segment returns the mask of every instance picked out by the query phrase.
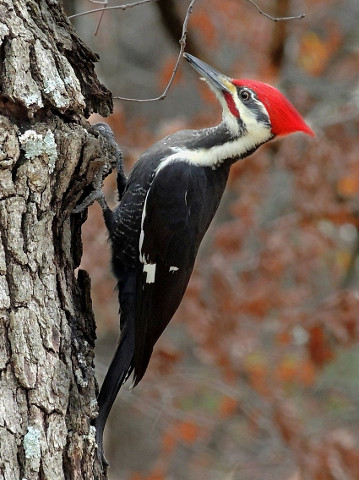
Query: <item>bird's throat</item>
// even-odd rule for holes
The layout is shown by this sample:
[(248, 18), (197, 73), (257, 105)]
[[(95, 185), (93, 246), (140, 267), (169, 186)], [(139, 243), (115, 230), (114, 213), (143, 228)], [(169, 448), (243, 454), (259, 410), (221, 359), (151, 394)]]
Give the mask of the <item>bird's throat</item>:
[(197, 166), (208, 167), (215, 169), (224, 163), (233, 163), (238, 160), (244, 158), (252, 153), (261, 145), (270, 139), (271, 136), (267, 129), (259, 130), (254, 134), (240, 128), (238, 135), (233, 134), (223, 121), (218, 126), (205, 129), (192, 131), (191, 135), (186, 144), (181, 147), (172, 147), (173, 154), (168, 157), (160, 163), (159, 168), (160, 169), (173, 162), (184, 161)]

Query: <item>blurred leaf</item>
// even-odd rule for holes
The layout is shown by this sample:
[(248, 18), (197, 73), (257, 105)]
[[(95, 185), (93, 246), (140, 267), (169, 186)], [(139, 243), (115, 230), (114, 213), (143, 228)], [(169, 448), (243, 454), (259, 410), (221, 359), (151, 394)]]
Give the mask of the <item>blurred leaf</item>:
[(342, 35), (337, 27), (333, 22), (331, 25), (327, 25), (326, 36), (324, 40), (317, 32), (311, 31), (305, 32), (300, 41), (299, 62), (308, 73), (314, 76), (320, 76), (327, 67), (332, 55), (338, 50), (342, 42)]
[(224, 396), (221, 401), (220, 404), (220, 415), (224, 418), (232, 416), (232, 415), (238, 411), (238, 401), (232, 397)]
[(144, 478), (146, 478), (146, 480), (166, 480), (166, 477), (164, 473), (160, 472), (155, 470)]
[(245, 362), (245, 366), (249, 381), (252, 387), (262, 395), (266, 396), (270, 390), (269, 385), (267, 381), (269, 378), (269, 374), (268, 365), (266, 359), (262, 353), (257, 352), (246, 357)]
[(303, 360), (296, 356), (291, 355), (283, 358), (277, 367), (275, 372), (276, 378), (280, 383), (300, 383), (306, 386), (312, 386), (316, 378), (315, 369), (313, 365), (310, 361), (303, 359)]
[(292, 340), (292, 336), (290, 332), (286, 330), (285, 330), (278, 332), (278, 334), (276, 336), (276, 341), (278, 344), (279, 345), (284, 346), (289, 345)]
[(191, 421), (182, 421), (177, 424), (176, 429), (177, 432), (180, 439), (184, 442), (188, 444), (193, 444), (197, 439), (199, 435), (200, 431), (200, 429), (197, 424)]
[(177, 440), (173, 433), (173, 429), (168, 429), (163, 433), (162, 438), (162, 449), (163, 451), (167, 456), (172, 454), (177, 445)]
[(324, 331), (322, 327), (317, 325), (309, 329), (308, 333), (309, 333), (308, 351), (312, 360), (315, 365), (322, 366), (334, 358), (334, 352)]
[(351, 176), (342, 177), (339, 181), (337, 186), (338, 194), (344, 197), (353, 197), (359, 194), (359, 175), (355, 176), (353, 175), (349, 175)]

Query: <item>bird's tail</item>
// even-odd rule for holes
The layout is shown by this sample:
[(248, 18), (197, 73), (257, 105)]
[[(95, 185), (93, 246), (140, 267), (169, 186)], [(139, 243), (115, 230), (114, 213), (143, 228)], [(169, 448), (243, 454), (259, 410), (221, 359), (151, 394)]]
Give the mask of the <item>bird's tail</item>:
[(124, 326), (122, 330), (118, 346), (103, 383), (98, 398), (99, 413), (94, 423), (96, 430), (97, 455), (99, 459), (103, 464), (108, 465), (103, 450), (103, 432), (105, 427), (106, 421), (119, 390), (124, 382), (132, 372), (132, 361), (134, 353), (134, 340), (135, 338), (133, 324), (132, 322), (125, 322)]

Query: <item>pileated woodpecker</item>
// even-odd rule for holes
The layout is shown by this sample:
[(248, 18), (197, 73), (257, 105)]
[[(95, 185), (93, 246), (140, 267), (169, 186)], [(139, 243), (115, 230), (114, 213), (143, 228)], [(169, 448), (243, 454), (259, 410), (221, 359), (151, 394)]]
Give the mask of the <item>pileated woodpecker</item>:
[(225, 188), (231, 164), (250, 155), (261, 145), (277, 137), (300, 131), (311, 135), (315, 135), (291, 103), (275, 88), (259, 81), (231, 79), (190, 54), (184, 54), (189, 63), (206, 81), (217, 97), (223, 109), (223, 120), (218, 126), (197, 130), (186, 130), (175, 133), (158, 142), (144, 152), (136, 164), (123, 189), (125, 180), (121, 167), (118, 173), (118, 184), (123, 191), (118, 206), (111, 212), (99, 188), (98, 199), (102, 207), (112, 247), (112, 267), (116, 277), (121, 314), (120, 318), (121, 334), (117, 349), (102, 386), (98, 399), (99, 414), (95, 422), (99, 458), (106, 462), (103, 453), (103, 431), (109, 412), (121, 386), (132, 372), (135, 386), (142, 379), (147, 367), (155, 344), (179, 306), (191, 275), (197, 252), (203, 237), (216, 212)]

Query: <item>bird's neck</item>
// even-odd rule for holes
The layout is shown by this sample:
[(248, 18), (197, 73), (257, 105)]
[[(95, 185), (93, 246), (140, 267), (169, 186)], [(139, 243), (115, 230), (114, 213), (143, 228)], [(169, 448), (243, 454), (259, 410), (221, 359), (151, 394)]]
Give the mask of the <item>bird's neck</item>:
[(246, 157), (252, 153), (262, 144), (269, 140), (271, 136), (267, 130), (259, 131), (256, 135), (250, 134), (245, 128), (240, 128), (234, 133), (225, 122), (221, 122), (218, 126), (197, 130), (193, 130), (186, 144), (181, 147), (172, 147), (173, 155), (171, 155), (174, 161), (177, 159), (185, 160), (192, 164), (199, 166), (208, 167), (215, 169), (224, 163), (231, 164), (238, 160)]

